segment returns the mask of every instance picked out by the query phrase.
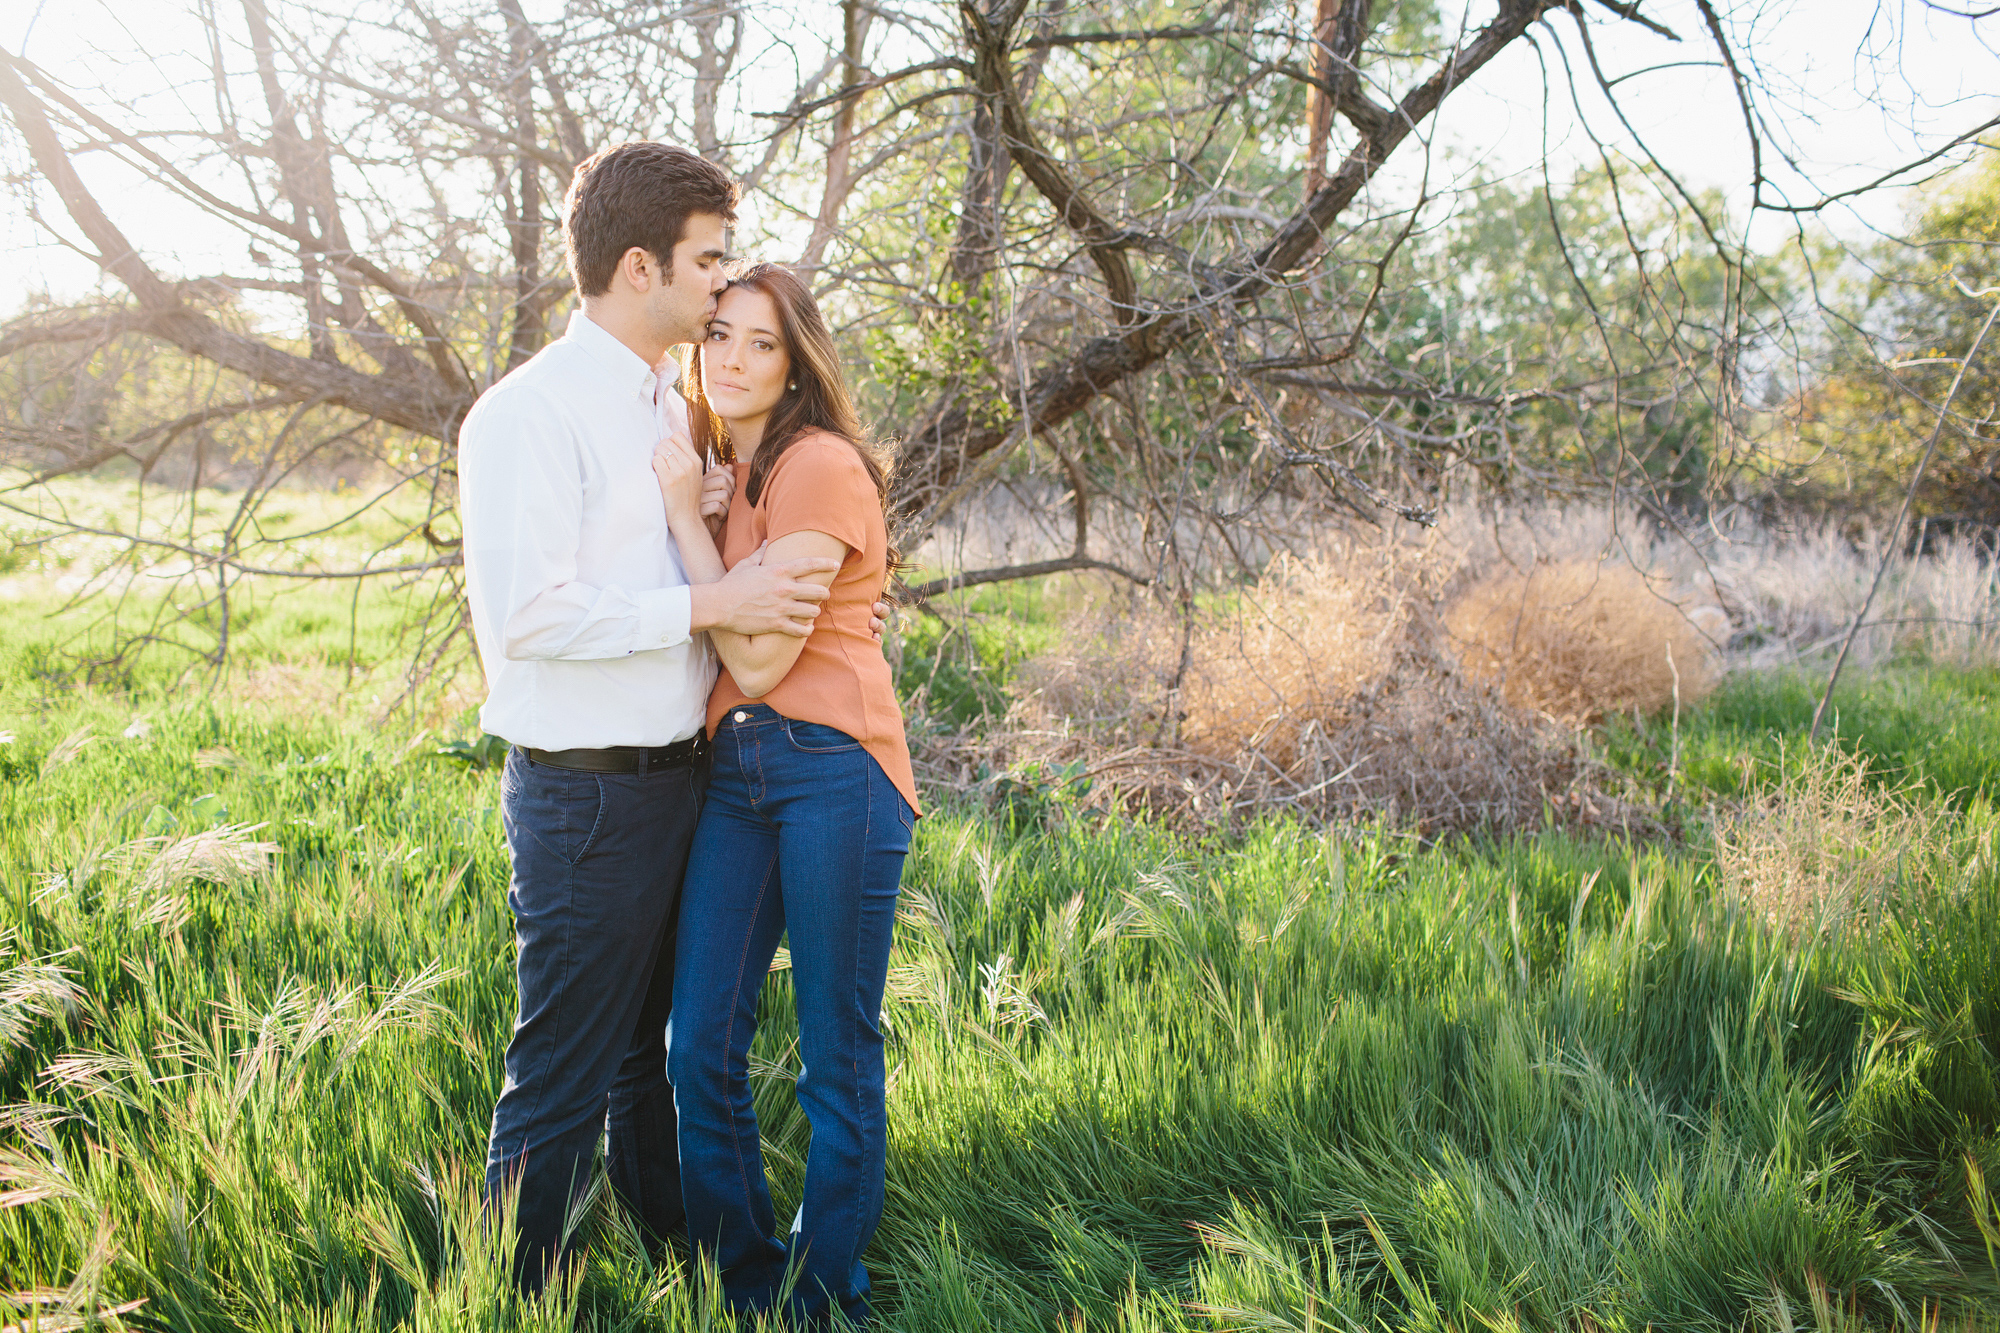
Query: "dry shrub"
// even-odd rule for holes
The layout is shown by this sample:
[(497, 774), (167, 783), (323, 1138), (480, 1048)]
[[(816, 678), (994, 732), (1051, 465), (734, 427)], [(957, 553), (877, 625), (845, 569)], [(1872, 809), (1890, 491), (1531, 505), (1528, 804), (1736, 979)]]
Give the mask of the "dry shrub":
[(1396, 648), (1409, 634), (1415, 602), (1432, 568), (1425, 559), (1393, 550), (1382, 553), (1383, 567), (1360, 579), (1332, 559), (1280, 556), (1245, 601), (1241, 615), (1206, 625), (1194, 641), (1189, 674), (1182, 687), (1182, 738), (1195, 749), (1219, 757), (1255, 750), (1284, 771), (1293, 772), (1319, 756), (1321, 738), (1351, 725), (1356, 708), (1391, 671)]
[(1870, 782), (1866, 759), (1827, 745), (1794, 750), (1782, 760), (1779, 781), (1773, 790), (1722, 815), (1715, 828), (1717, 868), (1724, 892), (1744, 901), (1770, 923), (1793, 932), (1877, 915), (1886, 897), (1907, 877), (1926, 873), (1938, 856), (1946, 818), (1902, 792), (1883, 789)]
[(1466, 671), (1500, 689), (1510, 703), (1582, 725), (1617, 711), (1653, 712), (1677, 698), (1685, 705), (1707, 693), (1715, 678), (1706, 639), (1675, 606), (1656, 595), (1643, 576), (1627, 566), (1570, 559), (1499, 571), (1469, 588), (1451, 604), (1445, 619)]
[(2000, 560), (1981, 550), (1976, 540), (1960, 537), (1939, 543), (1929, 559), (1917, 564), (1913, 576), (1905, 578), (1915, 594), (1910, 600), (1929, 613), (1922, 624), (1924, 646), (1930, 658), (1966, 669), (2000, 665)]
[(1061, 651), (1036, 660), (1024, 672), (1028, 687), (989, 746), (989, 762), (1060, 767), (1094, 783), (1090, 799), (1124, 801), (1189, 823), (1225, 822), (1278, 807), (1329, 820), (1385, 818), (1432, 834), (1478, 826), (1506, 828), (1538, 824), (1550, 803), (1617, 818), (1613, 803), (1587, 795), (1585, 758), (1571, 729), (1506, 701), (1497, 690), (1460, 672), (1438, 627), (1437, 602), (1453, 568), (1437, 551), (1390, 545), (1334, 547), (1316, 558), (1279, 558), (1231, 613), (1209, 615), (1188, 626), (1151, 601), (1104, 602), (1073, 620)]

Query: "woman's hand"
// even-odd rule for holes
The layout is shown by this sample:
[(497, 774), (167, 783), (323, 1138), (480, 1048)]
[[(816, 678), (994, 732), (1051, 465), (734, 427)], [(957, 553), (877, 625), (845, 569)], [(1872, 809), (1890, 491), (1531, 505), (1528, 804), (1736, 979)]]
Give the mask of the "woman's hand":
[(651, 462), (659, 484), (670, 528), (678, 532), (693, 524), (699, 524), (704, 516), (705, 484), (704, 469), (685, 432), (677, 427), (657, 443)]
[(726, 464), (718, 464), (707, 471), (703, 478), (699, 510), (701, 516), (707, 523), (712, 535), (719, 536), (721, 528), (726, 519), (735, 484), (734, 468)]

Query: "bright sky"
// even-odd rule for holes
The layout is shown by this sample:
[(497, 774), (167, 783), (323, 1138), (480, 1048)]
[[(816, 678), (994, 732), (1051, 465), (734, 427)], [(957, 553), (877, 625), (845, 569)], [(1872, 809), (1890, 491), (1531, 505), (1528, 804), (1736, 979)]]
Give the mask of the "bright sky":
[[(1765, 86), (1767, 200), (1800, 205), (1870, 182), (2000, 114), (2000, 15), (1979, 22), (1948, 15), (1917, 0), (1750, 0), (1715, 6), (1728, 15), (1739, 61), (1747, 50), (1757, 62), (1751, 78)], [(1738, 221), (1749, 215), (1751, 156), (1738, 101), (1693, 0), (1644, 0), (1641, 10), (1683, 38), (1675, 44), (1630, 22), (1593, 23), (1592, 41), (1606, 78), (1614, 81), (1629, 132), (1596, 84), (1573, 22), (1561, 14), (1549, 18), (1583, 91), (1574, 103), (1555, 43), (1517, 44), (1446, 102), (1439, 139), (1460, 154), (1482, 158), (1490, 170), (1538, 174), (1544, 136), (1557, 167), (1596, 164), (1599, 150), (1585, 126), (1619, 151), (1637, 155), (1634, 134), (1691, 188), (1721, 187)], [(1839, 235), (1898, 229), (1908, 193), (1888, 189), (1830, 209), (1822, 220)], [(1768, 247), (1788, 235), (1794, 223), (1766, 212), (1752, 224), (1752, 243)], [(1544, 58), (1550, 73), (1546, 120), (1542, 100)], [(2000, 145), (2000, 128), (1980, 135), (1987, 145)], [(1959, 9), (1991, 9), (1939, 0)], [(1592, 18), (1610, 17), (1587, 3)], [(1701, 63), (1654, 70), (1670, 62)]]
[[(1778, 195), (1799, 203), (1866, 182), (2000, 113), (2000, 16), (1973, 22), (1910, 0), (1738, 0), (1729, 10), (1738, 50), (1754, 53), (1772, 122), (1765, 163)], [(1571, 18), (1554, 13), (1533, 47), (1520, 43), (1448, 100), (1434, 134), (1462, 172), (1470, 161), (1489, 174), (1523, 173), (1537, 179), (1545, 142), (1558, 180), (1598, 159), (1593, 132), (1626, 156), (1637, 156), (1634, 131), (1692, 188), (1724, 188), (1739, 220), (1748, 212), (1749, 150), (1736, 98), (1707, 41), (1694, 0), (1644, 0), (1643, 10), (1685, 39), (1677, 45), (1625, 21), (1591, 23), (1605, 76), (1616, 80), (1629, 131), (1594, 86)], [(0, 42), (83, 88), (101, 82), (127, 89), (155, 86), (161, 121), (189, 121), (206, 89), (199, 72), (201, 28), (186, 12), (144, 0), (12, 0), (0, 22)], [(166, 271), (186, 274), (243, 268), (244, 237), (169, 201), (134, 197), (86, 162), (84, 170), (122, 227)], [(12, 202), (0, 207), (0, 311), (13, 310), (32, 290), (75, 295), (95, 282), (94, 266), (54, 242)], [(1886, 191), (1828, 212), (1823, 221), (1843, 235), (1897, 227), (1908, 196)], [(155, 54), (186, 52), (188, 85), (172, 91), (151, 63), (80, 57), (105, 42)], [(1775, 245), (1792, 224), (1767, 214), (1751, 226), (1753, 244)], [(9, 126), (0, 133), (0, 161), (10, 173), (26, 164)], [(1562, 63), (1566, 55), (1585, 91), (1573, 102)], [(1395, 161), (1398, 174), (1417, 169), (1407, 156)], [(1476, 23), (1489, 6), (1475, 3), (1467, 20)], [(1981, 137), (2000, 145), (1998, 129)], [(1610, 16), (1591, 5), (1592, 20)]]

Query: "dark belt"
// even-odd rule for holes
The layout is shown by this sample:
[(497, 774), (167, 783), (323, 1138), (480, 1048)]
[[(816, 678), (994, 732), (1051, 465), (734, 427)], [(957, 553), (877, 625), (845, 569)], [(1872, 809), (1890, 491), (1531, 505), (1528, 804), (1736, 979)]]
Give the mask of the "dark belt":
[(690, 765), (708, 750), (709, 743), (705, 732), (698, 732), (693, 736), (667, 746), (652, 747), (620, 746), (549, 751), (526, 747), (526, 754), (532, 762), (547, 766), (585, 772), (619, 774), (646, 774)]

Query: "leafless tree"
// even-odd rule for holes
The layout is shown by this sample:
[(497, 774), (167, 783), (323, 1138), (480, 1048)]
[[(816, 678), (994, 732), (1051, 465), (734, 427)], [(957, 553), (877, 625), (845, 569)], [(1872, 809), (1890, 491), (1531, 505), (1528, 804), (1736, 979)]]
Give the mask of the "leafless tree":
[[(222, 617), (211, 659), (227, 652), (229, 588), (239, 577), (416, 578), (431, 592), (429, 655), (447, 650), (457, 626), (452, 477), (456, 428), (480, 389), (543, 346), (568, 295), (555, 214), (571, 169), (594, 148), (631, 137), (677, 138), (730, 166), (746, 184), (753, 249), (800, 256), (844, 328), (883, 431), (902, 443), (894, 503), (907, 550), (951, 528), (980, 498), (1012, 486), (1061, 541), (1031, 558), (939, 570), (913, 597), (1047, 571), (1100, 569), (1188, 597), (1201, 570), (1256, 563), (1301, 515), (1427, 521), (1451, 476), (1626, 489), (1670, 518), (1687, 479), (1688, 433), (1655, 428), (1687, 403), (1701, 406), (1704, 447), (1719, 461), (1746, 447), (1746, 380), (1785, 354), (1784, 303), (1705, 197), (1682, 186), (1671, 162), (1604, 152), (1602, 228), (1618, 264), (1569, 243), (1553, 179), (1541, 196), (1589, 366), (1452, 331), (1414, 343), (1435, 321), (1453, 196), (1472, 184), (1431, 151), (1437, 111), (1508, 50), (1533, 48), (1555, 96), (1575, 82), (1617, 97), (1593, 40), (1608, 25), (1637, 25), (1675, 61), (1698, 45), (1730, 71), (1753, 152), (1755, 206), (1805, 216), (1842, 198), (1782, 199), (1764, 172), (1775, 112), (1729, 8), (1694, 0), (1700, 30), (1674, 31), (1641, 0), (1491, 0), (1458, 25), (1423, 0), (1230, 1), (1163, 23), (1157, 8), (1091, 0), (970, 0), (906, 10), (857, 0), (776, 19), (716, 0), (628, 5), (572, 0), (555, 21), (533, 21), (518, 1), (374, 0), (337, 12), (289, 0), (199, 0), (207, 108), (167, 125), (116, 86), (0, 52), (0, 95), (13, 130), (19, 202), (109, 278), (98, 300), (26, 311), (0, 331), (0, 366), (16, 385), (0, 438), (31, 474), (0, 502), (15, 505), (56, 477), (121, 459), (193, 482), (224, 468), (241, 488), (238, 516), (218, 535), (107, 528), (139, 562), (176, 559)], [(392, 492), (427, 499), (369, 562), (328, 568), (258, 524), (259, 508), (284, 480), (334, 456), (367, 461), (365, 506)], [(133, 237), (152, 200), (167, 200), (242, 238), (248, 271), (166, 273)], [(1904, 183), (1993, 127), (1990, 119), (1867, 187)], [(116, 366), (119, 392), (87, 392)], [(1092, 522), (1114, 513), (1115, 542)]]

